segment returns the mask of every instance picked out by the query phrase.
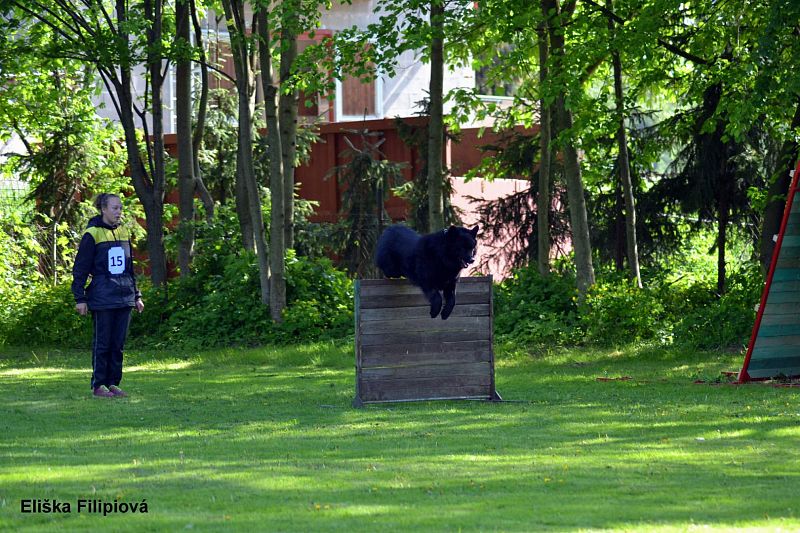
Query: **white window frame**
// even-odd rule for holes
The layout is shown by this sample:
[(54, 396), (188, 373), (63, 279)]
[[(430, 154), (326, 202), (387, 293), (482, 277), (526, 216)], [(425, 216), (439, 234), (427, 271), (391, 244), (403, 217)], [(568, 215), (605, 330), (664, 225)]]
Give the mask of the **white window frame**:
[(380, 119), (384, 118), (384, 103), (383, 99), (384, 87), (384, 81), (382, 73), (378, 69), (375, 81), (375, 113), (372, 115), (345, 115), (343, 112), (343, 101), (342, 84), (340, 80), (336, 80), (335, 85), (335, 118), (337, 122)]

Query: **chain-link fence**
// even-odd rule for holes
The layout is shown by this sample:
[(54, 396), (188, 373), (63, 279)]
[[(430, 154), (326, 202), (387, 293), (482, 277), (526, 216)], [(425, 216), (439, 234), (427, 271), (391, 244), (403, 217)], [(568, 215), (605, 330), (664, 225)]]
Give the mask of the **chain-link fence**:
[[(59, 238), (58, 226), (54, 224), (48, 224), (31, 216), (31, 212), (35, 207), (28, 197), (30, 190), (29, 184), (25, 181), (7, 178), (0, 178), (0, 231), (4, 231), (11, 240), (21, 246), (23, 250), (35, 256), (36, 269), (43, 279), (56, 283), (61, 279), (67, 270), (67, 259), (57, 245)], [(24, 233), (28, 228), (31, 233)]]
[(0, 178), (0, 216), (8, 214), (12, 210), (20, 207), (29, 191), (29, 187), (27, 183), (20, 180), (4, 178)]

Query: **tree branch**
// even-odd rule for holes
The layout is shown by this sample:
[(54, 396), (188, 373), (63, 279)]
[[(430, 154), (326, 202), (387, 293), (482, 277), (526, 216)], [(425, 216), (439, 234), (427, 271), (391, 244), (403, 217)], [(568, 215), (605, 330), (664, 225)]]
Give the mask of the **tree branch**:
[[(671, 43), (659, 37), (657, 40), (658, 44), (673, 53), (687, 60), (697, 64), (707, 65), (713, 63), (713, 62), (686, 51)], [(593, 0), (581, 0), (583, 1), (613, 20), (624, 26), (628, 21), (619, 16), (611, 10)]]

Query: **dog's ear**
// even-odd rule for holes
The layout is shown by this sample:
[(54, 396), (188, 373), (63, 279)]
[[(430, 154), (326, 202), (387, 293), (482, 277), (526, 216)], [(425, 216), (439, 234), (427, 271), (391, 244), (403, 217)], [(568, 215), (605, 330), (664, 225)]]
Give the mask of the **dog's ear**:
[(446, 238), (450, 239), (454, 238), (457, 234), (457, 229), (456, 227), (451, 225), (446, 231), (445, 229), (445, 234)]
[(479, 226), (476, 225), (475, 227), (470, 230), (470, 232), (474, 238), (478, 236), (477, 235), (479, 231)]

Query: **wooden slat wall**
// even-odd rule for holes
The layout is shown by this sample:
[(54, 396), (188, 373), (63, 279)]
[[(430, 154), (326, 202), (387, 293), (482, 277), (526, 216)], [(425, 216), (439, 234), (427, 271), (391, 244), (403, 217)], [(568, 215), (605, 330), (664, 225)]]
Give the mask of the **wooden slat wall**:
[(800, 376), (800, 200), (796, 192), (780, 250), (775, 250), (779, 255), (758, 333), (748, 367), (747, 372), (751, 378), (772, 378), (780, 375), (789, 376)]
[(492, 277), (461, 277), (457, 287), (457, 303), (448, 320), (430, 319), (428, 302), (419, 289), (405, 280), (357, 280), (356, 285), (356, 395), (354, 405), (359, 406), (365, 403), (441, 399), (500, 399), (495, 390), (492, 321)]

